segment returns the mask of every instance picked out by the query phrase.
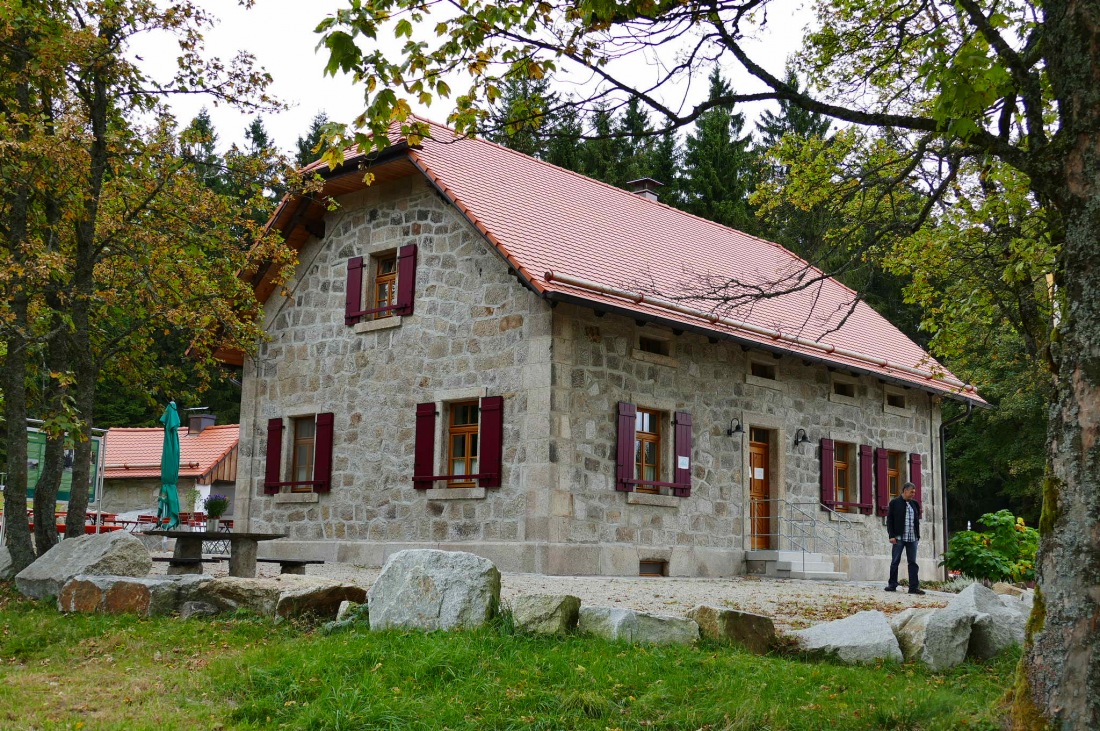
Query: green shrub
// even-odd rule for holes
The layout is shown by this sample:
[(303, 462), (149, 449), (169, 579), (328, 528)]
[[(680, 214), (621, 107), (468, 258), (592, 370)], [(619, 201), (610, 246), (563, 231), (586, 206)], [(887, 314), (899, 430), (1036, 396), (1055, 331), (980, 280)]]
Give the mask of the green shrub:
[(989, 529), (985, 532), (963, 531), (952, 536), (940, 564), (977, 580), (1023, 582), (1035, 580), (1035, 560), (1039, 537), (1038, 531), (1025, 525), (1023, 518), (1015, 517), (1009, 509), (982, 515), (979, 521)]

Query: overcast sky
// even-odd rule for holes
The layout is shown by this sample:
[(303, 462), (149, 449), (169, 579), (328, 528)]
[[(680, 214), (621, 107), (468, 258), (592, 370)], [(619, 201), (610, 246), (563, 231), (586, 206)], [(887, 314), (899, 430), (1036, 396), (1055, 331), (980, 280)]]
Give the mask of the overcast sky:
[[(219, 19), (219, 23), (205, 34), (208, 54), (227, 60), (243, 49), (254, 54), (258, 63), (273, 76), (273, 94), (291, 106), (286, 112), (263, 114), (266, 127), (280, 149), (290, 152), (317, 112), (324, 110), (332, 120), (350, 123), (363, 108), (362, 90), (352, 85), (347, 76), (327, 77), (322, 73), (327, 56), (314, 50), (320, 37), (313, 32), (319, 22), (338, 8), (347, 5), (348, 0), (260, 0), (248, 11), (230, 0), (197, 0)], [(803, 23), (798, 0), (785, 0), (788, 4), (783, 19), (778, 16), (779, 5), (773, 6), (771, 27), (751, 49), (773, 73), (782, 73), (785, 58), (799, 45)], [(209, 107), (219, 138), (219, 147), (223, 149), (231, 142), (240, 142), (251, 117), (224, 106), (216, 107), (200, 97), (183, 97), (172, 100), (172, 106), (182, 126), (195, 116), (202, 106)], [(174, 66), (176, 45), (161, 38), (144, 38), (133, 50), (151, 67), (168, 70)], [(414, 111), (438, 122), (445, 122), (452, 107), (448, 99), (427, 108), (414, 106)], [(706, 80), (704, 76), (692, 82), (692, 95), (706, 95)], [(749, 91), (749, 80), (733, 76), (737, 90)], [(452, 88), (460, 88), (460, 83), (452, 83)]]

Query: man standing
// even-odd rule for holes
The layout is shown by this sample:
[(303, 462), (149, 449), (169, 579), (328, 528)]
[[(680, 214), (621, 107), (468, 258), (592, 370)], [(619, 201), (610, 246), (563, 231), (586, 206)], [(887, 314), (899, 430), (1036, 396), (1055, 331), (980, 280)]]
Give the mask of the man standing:
[(896, 591), (898, 586), (898, 572), (903, 549), (906, 555), (908, 564), (909, 594), (926, 594), (919, 587), (917, 552), (920, 535), (920, 505), (914, 498), (916, 488), (912, 482), (907, 482), (902, 486), (901, 495), (890, 501), (888, 508), (886, 525), (890, 542), (892, 546), (892, 558), (890, 566), (889, 580), (885, 590), (891, 592)]

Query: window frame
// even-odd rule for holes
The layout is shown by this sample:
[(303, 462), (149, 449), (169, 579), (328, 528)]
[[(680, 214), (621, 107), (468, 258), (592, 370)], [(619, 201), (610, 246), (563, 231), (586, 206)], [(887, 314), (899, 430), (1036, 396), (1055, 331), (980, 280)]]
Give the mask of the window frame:
[[(904, 473), (903, 463), (907, 460), (907, 453), (900, 451), (886, 449), (886, 467), (887, 483), (886, 489), (888, 502), (901, 494), (901, 485), (905, 483), (903, 477)], [(897, 465), (895, 469), (891, 469), (890, 462), (893, 457), (897, 457)], [(891, 486), (896, 484), (896, 493)]]
[[(367, 310), (378, 310), (382, 308), (389, 308), (381, 311), (376, 311), (369, 315), (371, 321), (376, 321), (396, 316), (397, 306), (397, 291), (399, 276), (399, 257), (396, 248), (388, 251), (371, 255), (371, 266), (366, 299), (368, 305)], [(384, 302), (379, 289), (384, 285), (389, 285), (389, 296)], [(383, 272), (383, 266), (391, 262), (393, 266), (392, 271)]]
[[(849, 442), (835, 440), (833, 456), (834, 494), (834, 503), (832, 507), (835, 512), (852, 512), (852, 508), (858, 506), (858, 502), (851, 499), (853, 469), (853, 456), (856, 456), (855, 462), (858, 467), (857, 445)], [(841, 456), (842, 451), (845, 457), (842, 461)], [(842, 484), (841, 477), (843, 473), (844, 479)], [(844, 500), (840, 499), (843, 493)]]
[[(447, 488), (463, 488), (476, 486), (476, 479), (466, 476), (479, 474), (481, 442), (480, 436), (481, 426), (481, 410), (480, 399), (447, 402), (446, 457), (446, 465), (444, 474), (450, 477), (462, 477), (466, 479), (446, 480)], [(455, 436), (463, 436), (466, 441), (466, 454), (463, 455), (466, 471), (460, 475), (456, 475), (453, 470), (456, 457), (453, 449)], [(471, 424), (455, 425), (455, 418), (462, 407), (472, 407), (477, 419)], [(476, 447), (471, 449), (471, 436), (476, 438)], [(471, 463), (476, 464), (478, 469), (471, 469)]]
[[(305, 485), (296, 483), (312, 482), (314, 477), (316, 458), (317, 426), (316, 414), (312, 415), (291, 417), (290, 442), (290, 468), (289, 475), (292, 479), (288, 481), (291, 493), (310, 493), (314, 491), (313, 484)], [(303, 479), (299, 480), (299, 447), (308, 445), (308, 475)], [(312, 434), (307, 437), (299, 437), (299, 427), (309, 423), (312, 427)]]
[[(662, 482), (662, 466), (663, 436), (664, 432), (663, 423), (667, 416), (664, 412), (654, 409), (638, 407), (636, 411), (634, 437), (635, 442), (634, 467), (635, 490), (642, 493), (659, 494), (661, 489), (660, 485), (638, 484), (644, 482)], [(644, 444), (654, 444), (655, 464), (649, 465), (644, 458)], [(639, 426), (643, 419), (643, 415), (648, 416), (656, 431), (652, 432), (640, 431)], [(650, 480), (646, 480), (641, 471), (652, 466), (654, 478)], [(642, 461), (638, 460), (641, 451)]]

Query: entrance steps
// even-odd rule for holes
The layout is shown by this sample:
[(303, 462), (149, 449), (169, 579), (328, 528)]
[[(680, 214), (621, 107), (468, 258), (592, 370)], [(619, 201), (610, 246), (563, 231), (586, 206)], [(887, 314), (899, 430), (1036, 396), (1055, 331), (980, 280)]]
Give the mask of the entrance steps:
[(748, 574), (780, 578), (832, 581), (848, 580), (847, 573), (835, 571), (833, 563), (825, 558), (822, 554), (787, 550), (754, 550), (746, 553), (745, 558)]

